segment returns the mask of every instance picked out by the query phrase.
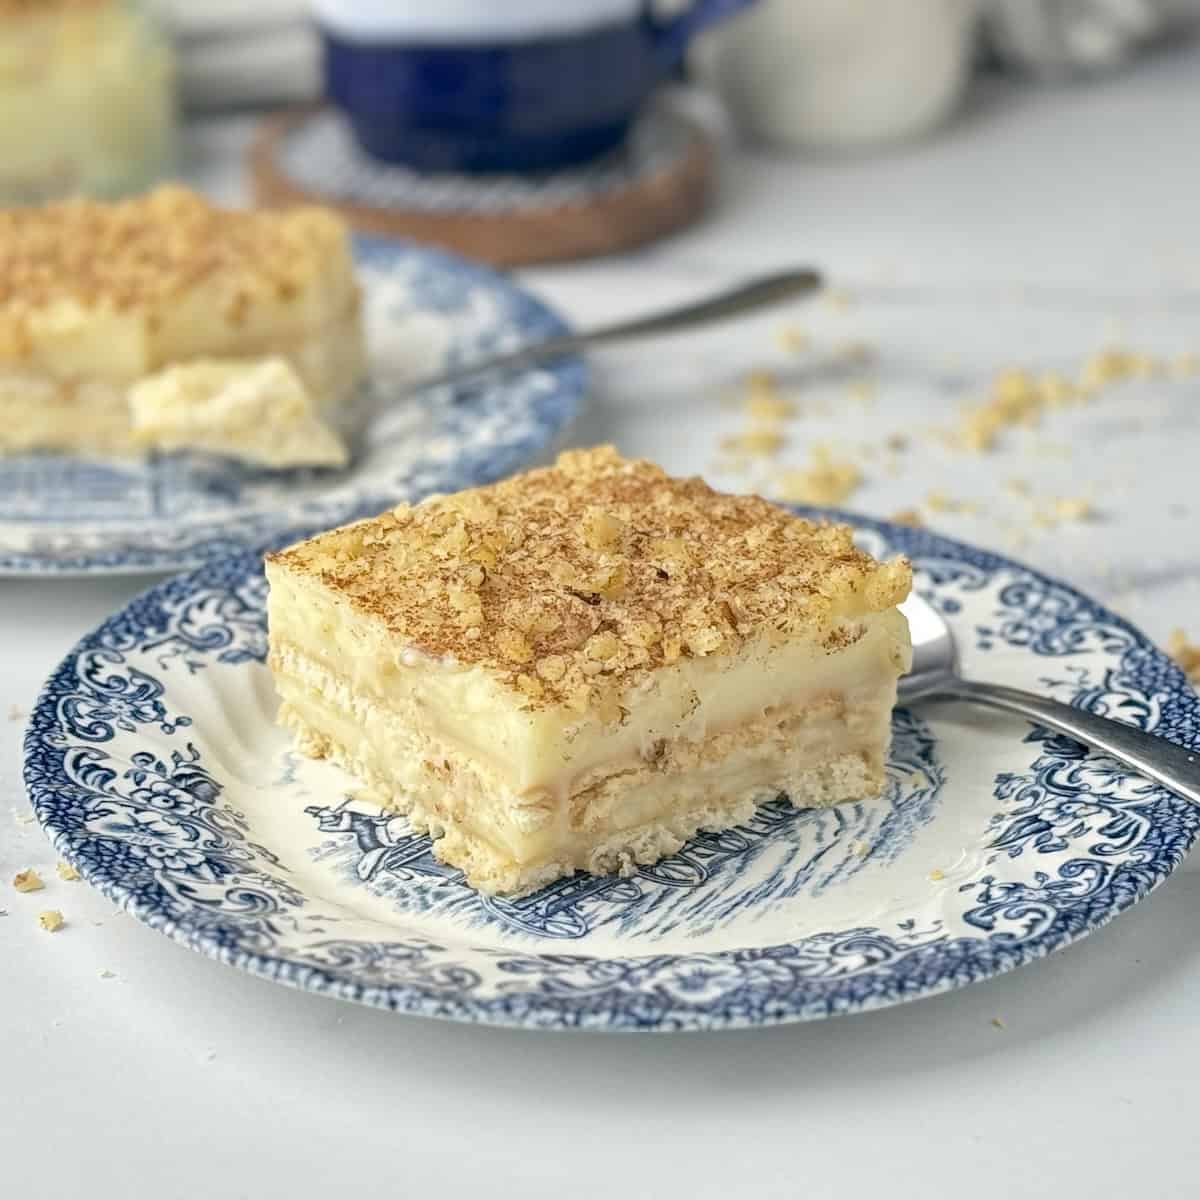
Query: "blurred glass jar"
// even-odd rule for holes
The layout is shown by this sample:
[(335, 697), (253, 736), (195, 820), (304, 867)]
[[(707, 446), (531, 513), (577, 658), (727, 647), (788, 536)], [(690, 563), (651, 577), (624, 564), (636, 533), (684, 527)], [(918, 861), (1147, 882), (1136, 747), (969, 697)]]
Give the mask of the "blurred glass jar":
[(0, 204), (36, 203), (74, 193), (107, 197), (143, 189), (170, 169), (175, 137), (174, 64), (170, 46), (147, 0), (0, 0)]
[(977, 9), (973, 0), (762, 0), (699, 45), (693, 64), (700, 79), (712, 84), (726, 103), (740, 131), (752, 138), (790, 149), (854, 150), (921, 135), (946, 120), (958, 106), (969, 78), (975, 43)]
[(1053, 80), (1096, 74), (1122, 65), (1146, 46), (1195, 25), (1200, 9), (1197, 0), (987, 0), (983, 14), (988, 45), (1000, 62), (1041, 78)]

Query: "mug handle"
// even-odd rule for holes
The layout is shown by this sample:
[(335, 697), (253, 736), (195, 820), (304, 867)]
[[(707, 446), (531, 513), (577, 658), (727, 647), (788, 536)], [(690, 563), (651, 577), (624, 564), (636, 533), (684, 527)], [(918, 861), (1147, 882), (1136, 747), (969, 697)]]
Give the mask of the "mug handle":
[(676, 16), (662, 23), (652, 23), (652, 29), (659, 54), (666, 66), (674, 66), (682, 57), (689, 43), (699, 32), (751, 6), (756, 0), (694, 0), (685, 10)]

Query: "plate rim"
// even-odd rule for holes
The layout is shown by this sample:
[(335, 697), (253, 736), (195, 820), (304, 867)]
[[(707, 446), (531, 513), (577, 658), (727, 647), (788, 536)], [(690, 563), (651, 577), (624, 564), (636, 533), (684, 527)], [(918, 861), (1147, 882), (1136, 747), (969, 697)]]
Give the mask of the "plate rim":
[[(274, 541), (282, 530), (317, 527), (287, 509), (262, 508), (232, 515), (226, 520), (207, 518), (195, 524), (206, 533), (184, 548), (141, 550), (131, 542), (149, 525), (123, 521), (111, 523), (114, 537), (129, 535), (130, 542), (50, 557), (33, 551), (0, 550), (0, 578), (65, 579), (188, 572), (230, 555), (255, 550)], [(356, 267), (361, 267), (363, 253), (414, 252), (428, 262), (438, 263), (450, 273), (471, 278), (519, 300), (522, 310), (540, 320), (551, 335), (571, 333), (574, 326), (556, 306), (509, 273), (441, 247), (407, 237), (351, 232)], [(460, 475), (459, 487), (478, 486), (493, 481), (525, 465), (561, 440), (580, 415), (591, 385), (591, 369), (585, 356), (575, 353), (534, 369), (553, 375), (556, 392), (564, 404), (561, 420), (543, 425), (538, 445), (497, 454), (485, 470)], [(357, 501), (348, 496), (345, 511), (335, 523), (341, 523), (372, 515), (398, 498), (394, 490), (384, 487), (365, 491)], [(267, 522), (277, 513), (273, 527), (239, 536), (239, 526), (253, 521)], [(70, 531), (69, 520), (44, 526), (47, 531)], [(453, 460), (445, 465), (444, 475), (451, 476), (458, 468)], [(0, 520), (0, 526), (19, 527), (30, 523)], [(78, 456), (64, 456), (80, 463), (88, 460)]]
[[(1093, 914), (1077, 928), (1024, 941), (981, 971), (962, 970), (911, 990), (885, 990), (854, 1001), (817, 1007), (802, 1002), (755, 1015), (708, 1014), (680, 1008), (659, 1012), (653, 1020), (632, 1024), (614, 1008), (602, 1018), (595, 1011), (584, 1021), (567, 1019), (570, 1008), (535, 995), (517, 1011), (487, 1008), (469, 998), (434, 997), (408, 983), (374, 984), (280, 954), (223, 946), (213, 934), (196, 933), (103, 874), (75, 852), (73, 835), (46, 817), (45, 804), (56, 789), (38, 777), (36, 762), (44, 733), (57, 726), (53, 685), (82, 655), (102, 644), (104, 633), (124, 620), (129, 611), (170, 587), (197, 587), (204, 572), (257, 554), (249, 549), (223, 563), (211, 563), (159, 582), (139, 593), (75, 643), (49, 676), (39, 692), (23, 738), (23, 781), (38, 822), (57, 853), (76, 867), (87, 882), (140, 922), (206, 957), (288, 987), (401, 1013), (496, 1027), (584, 1032), (692, 1032), (758, 1028), (881, 1009), (958, 989), (1002, 975), (1064, 949), (1100, 929), (1155, 891), (1179, 866), (1200, 835), (1200, 824), (1185, 830), (1178, 852), (1166, 850), (1099, 914)], [(1177, 744), (1200, 751), (1200, 698), (1165, 652), (1132, 623), (1066, 581), (1001, 554), (927, 530), (913, 530), (882, 519), (836, 509), (817, 509), (786, 505), (795, 512), (851, 524), (856, 529), (871, 530), (914, 548), (916, 558), (953, 558), (970, 563), (984, 560), (992, 571), (1010, 569), (1083, 602), (1106, 623), (1122, 630), (1179, 684), (1189, 714), (1195, 718), (1194, 737)], [(543, 955), (533, 950), (530, 956), (598, 962), (628, 962), (652, 959), (722, 958), (741, 953), (764, 955), (801, 944), (785, 942), (748, 951), (697, 951), (692, 955)], [(987, 934), (961, 940), (988, 945)], [(291, 532), (272, 541), (281, 545), (295, 535)]]

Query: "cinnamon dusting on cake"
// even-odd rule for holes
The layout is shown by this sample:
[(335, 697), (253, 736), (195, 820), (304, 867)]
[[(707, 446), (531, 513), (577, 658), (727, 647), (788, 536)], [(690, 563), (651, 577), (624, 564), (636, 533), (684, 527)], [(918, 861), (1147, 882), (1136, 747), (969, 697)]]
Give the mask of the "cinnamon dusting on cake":
[(561, 703), (580, 712), (596, 706), (609, 718), (620, 719), (616, 696), (648, 671), (683, 658), (734, 652), (750, 636), (816, 638), (837, 649), (841, 623), (892, 607), (908, 594), (912, 573), (906, 560), (881, 564), (854, 546), (849, 527), (805, 521), (757, 497), (719, 494), (698, 478), (675, 479), (645, 460), (623, 460), (611, 446), (563, 453), (553, 467), (534, 470), (491, 486), (425, 500), (322, 535), (270, 557), (273, 563), (314, 576), (356, 609), (377, 617), (405, 646), (495, 671), (533, 707)]
[(133, 199), (110, 204), (78, 198), (40, 207), (0, 209), (0, 350), (6, 357), (18, 336), (11, 323), (30, 310), (67, 300), (88, 308), (153, 311), (216, 272), (227, 273), (229, 283), (225, 315), (233, 324), (244, 320), (250, 307), (259, 300), (284, 301), (312, 281), (345, 240), (344, 224), (334, 215), (320, 208), (297, 208), (286, 212), (225, 209), (186, 188), (170, 184)]

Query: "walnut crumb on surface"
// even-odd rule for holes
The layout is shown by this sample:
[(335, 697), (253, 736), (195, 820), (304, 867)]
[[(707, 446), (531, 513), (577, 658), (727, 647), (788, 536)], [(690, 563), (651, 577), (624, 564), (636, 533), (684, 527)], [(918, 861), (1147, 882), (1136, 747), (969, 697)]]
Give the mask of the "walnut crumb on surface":
[(1023, 368), (1007, 368), (995, 373), (986, 399), (966, 407), (962, 420), (956, 428), (944, 432), (947, 445), (981, 453), (994, 449), (1002, 432), (1015, 427), (1036, 428), (1047, 411), (1089, 404), (1106, 388), (1132, 379), (1143, 379), (1166, 374), (1183, 379), (1200, 372), (1200, 356), (1187, 353), (1166, 361), (1144, 352), (1109, 347), (1092, 354), (1082, 361), (1074, 377), (1061, 371), (1044, 371), (1036, 374)]
[(1035, 503), (1032, 519), (1032, 523), (1036, 528), (1051, 529), (1065, 522), (1086, 522), (1094, 519), (1097, 515), (1090, 499), (1083, 497), (1062, 497), (1052, 499), (1043, 503)]
[(1084, 362), (1079, 375), (1080, 388), (1095, 390), (1109, 383), (1130, 378), (1145, 378), (1158, 372), (1159, 366), (1158, 361), (1146, 354), (1114, 348), (1108, 348), (1095, 353)]
[(98, 977), (103, 980), (108, 980), (116, 978), (116, 974), (114, 971), (107, 969), (101, 969), (98, 973)]
[(894, 513), (887, 519), (892, 523), (914, 528), (924, 527), (925, 522), (921, 514), (916, 508), (905, 508)]
[(978, 512), (978, 505), (971, 501), (956, 499), (939, 490), (935, 490), (928, 493), (925, 499), (925, 505), (930, 511), (940, 513), (957, 513), (972, 514)]
[(17, 892), (26, 893), (42, 890), (44, 886), (43, 882), (36, 870), (30, 868), (18, 872), (13, 878), (12, 885)]
[(1054, 517), (1060, 521), (1085, 521), (1095, 516), (1095, 510), (1090, 500), (1085, 497), (1066, 497), (1056, 499), (1053, 503), (1052, 510)]
[(726, 452), (751, 456), (772, 457), (782, 449), (786, 440), (785, 435), (777, 428), (753, 428), (731, 435), (727, 435), (721, 439), (720, 448)]
[(764, 371), (754, 371), (747, 377), (745, 394), (741, 406), (746, 415), (759, 424), (773, 425), (790, 419), (796, 415), (795, 404), (782, 394), (773, 375)]
[(780, 348), (791, 353), (797, 353), (807, 349), (810, 343), (809, 337), (805, 330), (795, 325), (788, 325), (779, 329), (776, 335), (776, 341)]
[(1167, 653), (1181, 668), (1192, 683), (1200, 683), (1200, 644), (1190, 642), (1183, 628), (1176, 628), (1170, 634), (1166, 644)]
[(856, 465), (846, 460), (835, 460), (826, 448), (816, 448), (813, 453), (810, 466), (802, 469), (793, 469), (780, 472), (775, 481), (775, 494), (780, 500), (815, 505), (837, 505), (849, 497), (863, 483), (862, 473)]
[(1188, 378), (1195, 375), (1200, 374), (1200, 354), (1193, 352), (1185, 352), (1175, 356), (1170, 360), (1169, 367), (1170, 373), (1176, 378)]
[(1039, 424), (1046, 400), (1035, 379), (1029, 372), (1018, 369), (1007, 369), (997, 373), (992, 382), (990, 395), (984, 402), (968, 408), (952, 440), (967, 450), (983, 452), (993, 449), (1001, 432), (1016, 426), (1034, 427)]
[(325, 533), (268, 557), (268, 571), (287, 570), (309, 576), (411, 649), (464, 664), (486, 666), (530, 708), (563, 704), (574, 711), (601, 710), (621, 718), (615, 696), (649, 672), (683, 658), (734, 653), (747, 638), (825, 637), (843, 621), (892, 607), (907, 595), (912, 571), (905, 560), (881, 564), (854, 546), (850, 527), (807, 521), (758, 496), (720, 494), (698, 478), (675, 479), (650, 462), (622, 459), (611, 446), (563, 453), (553, 467), (532, 470), (489, 486), (427, 500)]
[(929, 880), (935, 882), (942, 881), (945, 877), (945, 873), (941, 869), (935, 868), (929, 871), (928, 876)]
[(41, 928), (48, 932), (57, 932), (65, 925), (65, 921), (62, 912), (58, 910), (45, 910), (39, 914), (38, 921)]
[(71, 865), (63, 861), (59, 861), (56, 865), (56, 873), (60, 879), (70, 882), (77, 881), (81, 878), (79, 872)]
[(991, 1017), (990, 1023), (995, 1029), (1003, 1031), (1007, 1028), (1007, 1026), (1004, 1020), (998, 1016)]
[(876, 357), (876, 350), (870, 345), (861, 341), (852, 341), (840, 345), (836, 350), (836, 356), (843, 364), (853, 366), (863, 366), (874, 362)]

